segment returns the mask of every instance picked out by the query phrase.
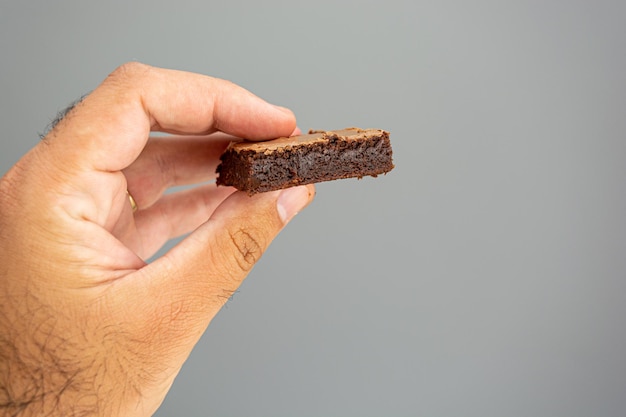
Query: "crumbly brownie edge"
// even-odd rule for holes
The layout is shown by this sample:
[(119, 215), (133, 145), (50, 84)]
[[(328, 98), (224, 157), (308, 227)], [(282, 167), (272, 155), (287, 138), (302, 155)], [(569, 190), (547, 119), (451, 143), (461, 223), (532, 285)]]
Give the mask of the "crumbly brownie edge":
[(298, 185), (348, 178), (360, 178), (364, 176), (376, 176), (393, 170), (392, 153), (388, 132), (382, 131), (381, 135), (374, 137), (370, 136), (362, 139), (346, 141), (330, 133), (328, 141), (295, 146), (289, 146), (269, 152), (261, 152), (248, 150), (228, 151), (222, 156), (223, 166), (229, 166), (229, 170), (224, 170), (222, 166), (218, 167), (218, 185), (232, 185), (251, 194), (285, 188)]

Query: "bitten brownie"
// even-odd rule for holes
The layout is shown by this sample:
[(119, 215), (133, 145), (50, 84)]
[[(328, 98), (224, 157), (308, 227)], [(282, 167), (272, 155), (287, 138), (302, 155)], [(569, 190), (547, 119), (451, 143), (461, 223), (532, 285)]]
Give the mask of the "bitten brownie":
[(233, 186), (251, 195), (256, 193), (286, 188), (298, 185), (348, 178), (360, 178), (364, 176), (375, 176), (388, 172), (394, 168), (392, 160), (392, 150), (389, 138), (389, 132), (377, 129), (348, 128), (343, 130), (327, 131), (310, 131), (309, 134), (258, 142), (232, 142), (221, 157), (221, 163), (217, 169), (217, 185)]

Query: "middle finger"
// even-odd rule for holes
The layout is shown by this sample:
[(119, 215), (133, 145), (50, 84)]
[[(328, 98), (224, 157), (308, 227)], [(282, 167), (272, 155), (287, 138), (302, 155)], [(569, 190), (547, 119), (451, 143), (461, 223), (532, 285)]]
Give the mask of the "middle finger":
[(215, 180), (216, 175), (215, 171), (219, 162), (219, 158), (230, 142), (237, 138), (221, 133), (217, 133), (209, 136), (179, 136), (151, 137), (147, 144), (138, 158), (124, 171), (127, 181), (127, 188), (134, 198), (139, 208), (143, 209), (152, 206), (163, 194), (167, 189), (174, 186), (194, 184)]

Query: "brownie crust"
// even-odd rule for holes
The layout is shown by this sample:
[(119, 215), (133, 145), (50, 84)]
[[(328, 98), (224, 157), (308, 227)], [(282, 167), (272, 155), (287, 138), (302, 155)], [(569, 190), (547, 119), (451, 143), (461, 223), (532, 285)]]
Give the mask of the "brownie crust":
[(232, 142), (221, 157), (221, 163), (217, 169), (217, 185), (233, 186), (251, 195), (256, 193), (286, 188), (299, 185), (348, 178), (361, 178), (365, 176), (377, 176), (393, 169), (392, 150), (389, 138), (389, 132), (377, 129), (348, 128), (343, 130), (327, 131), (311, 131), (306, 135), (279, 138), (274, 140), (259, 142)]

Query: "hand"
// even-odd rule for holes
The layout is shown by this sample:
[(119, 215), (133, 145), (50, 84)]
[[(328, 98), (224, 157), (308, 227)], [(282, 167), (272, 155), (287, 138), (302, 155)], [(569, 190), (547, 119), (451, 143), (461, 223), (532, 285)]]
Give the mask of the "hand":
[[(194, 184), (213, 178), (218, 158), (232, 136), (260, 140), (291, 134), (296, 127), (292, 112), (269, 104), (230, 82), (194, 74), (158, 69), (139, 64), (127, 64), (119, 68), (62, 119), (43, 140), (15, 165), (0, 181), (0, 415), (123, 415), (148, 416), (155, 412), (197, 340), (224, 303), (228, 300), (274, 237), (295, 214), (312, 200), (315, 189), (309, 185), (250, 197), (230, 188), (204, 185), (174, 194), (163, 194), (171, 185)], [(149, 265), (145, 262), (167, 239), (192, 231), (180, 244)], [(149, 137), (151, 130), (191, 136)], [(126, 190), (136, 199), (139, 210), (133, 213)]]

